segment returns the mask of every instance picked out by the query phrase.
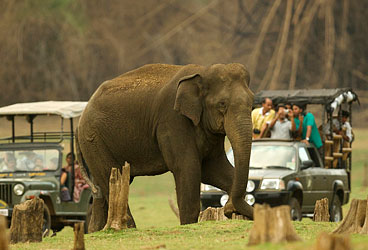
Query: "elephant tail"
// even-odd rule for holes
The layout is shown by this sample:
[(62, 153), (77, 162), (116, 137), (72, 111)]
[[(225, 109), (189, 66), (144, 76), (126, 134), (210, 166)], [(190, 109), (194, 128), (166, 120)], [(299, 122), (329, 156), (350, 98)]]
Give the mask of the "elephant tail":
[(87, 165), (83, 157), (83, 155), (80, 149), (80, 146), (78, 138), (78, 128), (77, 128), (75, 133), (76, 151), (77, 160), (78, 160), (82, 177), (83, 177), (86, 182), (91, 188), (93, 194), (96, 195), (100, 192), (97, 191), (99, 191), (98, 187), (95, 185), (94, 184), (89, 177), (88, 170), (87, 168), (86, 170)]

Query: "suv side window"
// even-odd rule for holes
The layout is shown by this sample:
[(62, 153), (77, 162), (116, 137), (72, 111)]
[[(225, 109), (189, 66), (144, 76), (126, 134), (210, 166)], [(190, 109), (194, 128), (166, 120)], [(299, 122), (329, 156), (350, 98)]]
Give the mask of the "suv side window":
[(308, 148), (307, 149), (311, 158), (315, 164), (315, 167), (321, 167), (321, 165), (317, 154), (319, 153), (315, 151), (317, 150), (316, 149), (312, 147)]

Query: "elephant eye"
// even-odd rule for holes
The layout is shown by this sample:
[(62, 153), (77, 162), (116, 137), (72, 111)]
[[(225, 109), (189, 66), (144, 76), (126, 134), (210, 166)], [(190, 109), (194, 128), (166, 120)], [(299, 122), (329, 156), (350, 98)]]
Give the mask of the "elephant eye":
[(218, 109), (222, 112), (225, 112), (227, 107), (226, 102), (225, 101), (221, 101), (220, 102), (219, 101), (217, 105)]

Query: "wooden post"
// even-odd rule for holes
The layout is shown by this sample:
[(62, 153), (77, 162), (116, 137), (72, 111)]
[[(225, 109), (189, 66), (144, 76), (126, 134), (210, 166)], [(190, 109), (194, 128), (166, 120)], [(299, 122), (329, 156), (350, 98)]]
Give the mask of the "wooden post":
[(334, 230), (333, 233), (340, 233), (338, 234), (347, 233), (351, 233), (368, 234), (368, 199), (366, 200), (353, 199), (350, 206), (348, 213), (342, 222), (337, 229)]
[(325, 232), (323, 232), (318, 236), (317, 240), (315, 250), (350, 250), (351, 248), (350, 238), (349, 235), (329, 234)]
[(43, 223), (44, 201), (36, 196), (34, 199), (28, 200), (18, 205), (15, 205), (13, 210), (10, 231), (10, 241), (12, 244), (20, 242), (42, 242), (42, 227)]
[(74, 246), (73, 250), (85, 250), (84, 237), (84, 222), (74, 223)]
[(317, 222), (329, 222), (330, 217), (329, 210), (328, 199), (326, 198), (322, 198), (324, 199), (318, 200), (316, 202), (314, 212), (313, 220)]
[(267, 204), (260, 205), (256, 203), (254, 210), (254, 222), (253, 227), (250, 233), (248, 245), (254, 245), (263, 243), (267, 242), (276, 243), (284, 242), (297, 241), (301, 240), (294, 230), (291, 220), (290, 211), (290, 207), (286, 205), (276, 207), (272, 208)]
[(3, 250), (7, 250), (9, 249), (8, 244), (7, 224), (7, 219), (3, 216), (0, 216), (0, 249)]
[(128, 228), (127, 224), (128, 218), (127, 210), (128, 204), (129, 187), (130, 179), (130, 164), (126, 162), (122, 169), (122, 175), (118, 169), (114, 168), (111, 171), (109, 189), (109, 200), (108, 217), (107, 222), (103, 230), (111, 229), (118, 230), (124, 229)]

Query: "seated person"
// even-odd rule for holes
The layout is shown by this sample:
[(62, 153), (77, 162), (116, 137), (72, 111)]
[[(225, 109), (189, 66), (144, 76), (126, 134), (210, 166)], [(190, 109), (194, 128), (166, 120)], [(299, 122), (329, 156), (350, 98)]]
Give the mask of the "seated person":
[(272, 109), (272, 100), (269, 98), (265, 98), (262, 102), (262, 106), (261, 108), (257, 108), (253, 110), (251, 115), (252, 119), (253, 131), (253, 138), (260, 138), (264, 137), (268, 128), (269, 123), (271, 122), (275, 115), (275, 111), (273, 110)]
[(89, 186), (84, 179), (81, 173), (80, 167), (77, 163), (75, 166), (75, 183), (74, 187), (73, 198), (74, 202), (79, 202), (80, 198), (80, 195), (83, 190), (89, 187)]
[(2, 164), (0, 166), (0, 171), (3, 172), (12, 172), (16, 171), (16, 167), (17, 163), (16, 164), (16, 159), (13, 153), (7, 152), (6, 152), (4, 156)]
[(350, 115), (350, 114), (348, 111), (344, 110), (342, 110), (342, 119), (341, 117), (342, 128), (339, 133), (340, 134), (343, 136), (344, 142), (350, 143), (352, 142), (354, 138), (353, 137), (352, 128), (349, 122), (348, 123), (348, 119)]
[(62, 168), (61, 178), (60, 176), (61, 192), (61, 200), (64, 201), (70, 201), (71, 199), (69, 190), (68, 185), (69, 187), (70, 178), (70, 174), (73, 162), (74, 154), (70, 152), (66, 155), (66, 159), (67, 165)]
[(294, 120), (296, 127), (296, 129), (301, 136), (302, 142), (307, 143), (305, 144), (309, 145), (309, 143), (313, 143), (318, 150), (321, 156), (323, 156), (322, 142), (313, 114), (309, 112), (305, 114), (306, 106), (305, 104), (297, 103), (293, 105)]
[[(276, 109), (277, 112), (275, 117), (271, 122), (269, 126), (269, 127), (271, 131), (271, 138), (274, 139), (285, 139), (289, 140), (292, 139), (291, 134), (291, 132), (296, 130), (295, 122), (293, 118), (293, 113), (291, 109), (286, 114), (286, 110), (284, 105), (283, 104), (279, 104)], [(286, 117), (286, 116), (290, 116), (291, 121), (289, 121)]]
[(33, 171), (42, 171), (44, 167), (43, 162), (43, 160), (41, 156), (36, 156), (35, 160), (34, 164), (35, 162), (35, 165), (33, 169)]

